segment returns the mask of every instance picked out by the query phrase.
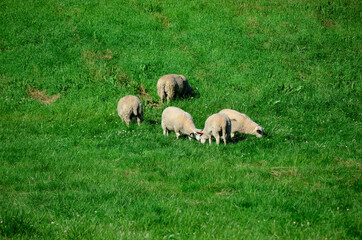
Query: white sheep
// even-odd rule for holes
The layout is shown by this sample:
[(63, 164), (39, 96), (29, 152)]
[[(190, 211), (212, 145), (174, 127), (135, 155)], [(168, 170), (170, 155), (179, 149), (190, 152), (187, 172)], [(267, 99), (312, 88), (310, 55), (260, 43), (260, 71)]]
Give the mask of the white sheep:
[(172, 74), (162, 76), (158, 81), (157, 84), (157, 92), (159, 96), (161, 99), (161, 103), (163, 103), (166, 96), (168, 104), (171, 100), (171, 99), (177, 96), (189, 95), (192, 94), (193, 90), (197, 90), (197, 88), (194, 88), (190, 86), (186, 78), (182, 75)]
[(253, 121), (247, 115), (231, 109), (224, 109), (219, 112), (225, 114), (230, 118), (231, 122), (231, 138), (233, 138), (235, 133), (235, 132), (239, 132), (241, 134), (249, 134), (254, 135), (259, 138), (261, 138), (262, 137), (264, 133), (264, 129)]
[(207, 118), (206, 123), (205, 121), (205, 126), (201, 133), (202, 134), (199, 138), (202, 144), (206, 143), (206, 139), (209, 139), (209, 143), (211, 146), (211, 135), (212, 137), (213, 135), (216, 140), (216, 144), (220, 144), (220, 135), (222, 136), (224, 143), (225, 146), (226, 144), (227, 138), (230, 134), (231, 130), (231, 122), (228, 116), (224, 114), (220, 113), (216, 113)]
[(180, 135), (180, 132), (188, 136), (191, 141), (192, 136), (198, 139), (198, 138), (200, 134), (198, 132), (202, 131), (201, 130), (196, 128), (191, 115), (183, 110), (179, 108), (175, 107), (167, 107), (162, 113), (162, 119), (161, 124), (163, 131), (163, 135), (168, 135), (170, 131), (175, 131), (177, 139)]
[(131, 95), (127, 95), (119, 100), (117, 107), (118, 114), (120, 118), (124, 121), (125, 121), (126, 125), (129, 126), (130, 121), (136, 118), (137, 118), (137, 122), (139, 126), (143, 120), (143, 109), (142, 104), (139, 98), (135, 96)]

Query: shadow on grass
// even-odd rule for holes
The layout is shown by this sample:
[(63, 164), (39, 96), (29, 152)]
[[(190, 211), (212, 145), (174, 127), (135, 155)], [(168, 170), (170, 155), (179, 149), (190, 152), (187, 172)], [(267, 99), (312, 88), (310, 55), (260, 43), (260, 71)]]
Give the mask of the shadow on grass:
[[(246, 141), (246, 140), (248, 137), (248, 135), (242, 134), (236, 134), (233, 139), (229, 138), (227, 140), (227, 145), (230, 144), (236, 144), (242, 141)], [(178, 140), (189, 140), (188, 137), (188, 135), (181, 134)], [(168, 137), (172, 138), (173, 139), (177, 139), (175, 133), (176, 132), (170, 132)], [(194, 138), (192, 138), (191, 141), (199, 142), (202, 145), (209, 145), (208, 139), (204, 144)], [(158, 124), (157, 121), (153, 120), (145, 120), (151, 124)], [(270, 135), (264, 134), (263, 138), (271, 139), (270, 138), (272, 137)], [(216, 144), (216, 141), (214, 137), (212, 137), (212, 144)], [(220, 140), (220, 145), (224, 145), (223, 139), (221, 137)], [(256, 140), (259, 139), (253, 136), (249, 136), (249, 138), (253, 139), (254, 137)]]
[(11, 238), (17, 236), (24, 236), (28, 235), (31, 236), (37, 234), (37, 232), (36, 228), (35, 228), (30, 216), (26, 215), (21, 211), (16, 209), (17, 210), (6, 210), (1, 212), (2, 220), (0, 226), (0, 236), (2, 236), (6, 238)]
[(233, 138), (229, 138), (229, 143), (230, 143), (234, 144), (239, 142), (241, 141), (245, 141), (247, 137), (246, 135), (242, 135), (236, 134)]
[[(228, 144), (236, 144), (241, 141), (246, 141), (246, 140), (248, 137), (248, 135), (244, 134), (235, 134), (234, 137), (228, 140)], [(262, 138), (271, 139), (272, 137), (272, 136), (266, 133), (265, 132)], [(249, 136), (249, 138), (253, 138), (258, 139), (254, 136)]]
[(270, 139), (273, 137), (267, 133), (264, 132), (263, 137), (263, 138)]
[(170, 103), (173, 101), (191, 100), (192, 99), (199, 99), (201, 95), (200, 94), (198, 90), (197, 90), (192, 93), (193, 94), (188, 94), (178, 95), (173, 98)]
[(144, 121), (151, 125), (158, 125), (161, 124), (156, 121), (156, 120), (148, 119)]
[(185, 97), (189, 98), (192, 98), (199, 99), (201, 96), (199, 91), (197, 90), (195, 91), (190, 95)]

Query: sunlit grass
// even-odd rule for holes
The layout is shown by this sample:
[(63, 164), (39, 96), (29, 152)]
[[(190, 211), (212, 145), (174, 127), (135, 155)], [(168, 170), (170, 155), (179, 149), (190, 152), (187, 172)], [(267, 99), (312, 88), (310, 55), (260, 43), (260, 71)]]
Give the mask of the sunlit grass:
[[(0, 237), (7, 239), (226, 239), (361, 239), (361, 149), (361, 133), (360, 14), (361, 4), (357, 1), (152, 1), (108, 1), (1, 1), (0, 22)], [(177, 140), (173, 132), (168, 137), (162, 135), (161, 114), (166, 105), (160, 105), (156, 90), (158, 77), (169, 73), (183, 74), (198, 91), (193, 97), (173, 101), (168, 105), (177, 106), (192, 114), (197, 128), (202, 128), (207, 117), (225, 108), (232, 108), (245, 113), (264, 128), (269, 136), (261, 139), (239, 135), (225, 146), (205, 145), (183, 138)], [(134, 122), (128, 129), (117, 115), (116, 106), (119, 99), (128, 94), (138, 95), (144, 104), (144, 121), (139, 128)]]

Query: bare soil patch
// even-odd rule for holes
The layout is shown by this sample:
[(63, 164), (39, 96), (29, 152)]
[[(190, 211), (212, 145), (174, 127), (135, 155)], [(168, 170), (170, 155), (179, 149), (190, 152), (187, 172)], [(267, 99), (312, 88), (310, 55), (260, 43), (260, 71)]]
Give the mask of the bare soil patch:
[(48, 105), (53, 103), (62, 96), (59, 93), (54, 95), (47, 95), (45, 90), (39, 90), (35, 88), (29, 88), (28, 90), (27, 88), (27, 93), (36, 101), (38, 101), (44, 104)]

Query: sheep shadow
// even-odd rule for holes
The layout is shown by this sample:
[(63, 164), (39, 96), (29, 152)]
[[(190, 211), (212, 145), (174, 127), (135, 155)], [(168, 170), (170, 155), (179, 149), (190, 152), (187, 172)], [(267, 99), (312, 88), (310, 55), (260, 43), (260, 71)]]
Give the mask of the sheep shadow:
[[(236, 144), (241, 141), (246, 141), (246, 140), (248, 137), (248, 135), (244, 134), (242, 134), (236, 133), (233, 138), (229, 138), (229, 139), (228, 143), (232, 144)], [(263, 137), (261, 138), (271, 139), (272, 137), (272, 136), (264, 132)], [(252, 140), (253, 137), (256, 138), (255, 136), (249, 136), (249, 138), (251, 138)]]
[(241, 141), (245, 141), (247, 137), (247, 135), (243, 134), (235, 134), (233, 138), (229, 138), (228, 141), (229, 144), (236, 144)]
[(176, 100), (176, 101), (180, 100), (180, 101), (184, 100), (199, 99), (200, 97), (200, 93), (197, 91), (195, 91), (191, 94), (184, 94), (175, 96), (172, 100), (171, 98), (171, 102)]
[(158, 125), (159, 124), (156, 120), (148, 119), (144, 121), (151, 125)]

